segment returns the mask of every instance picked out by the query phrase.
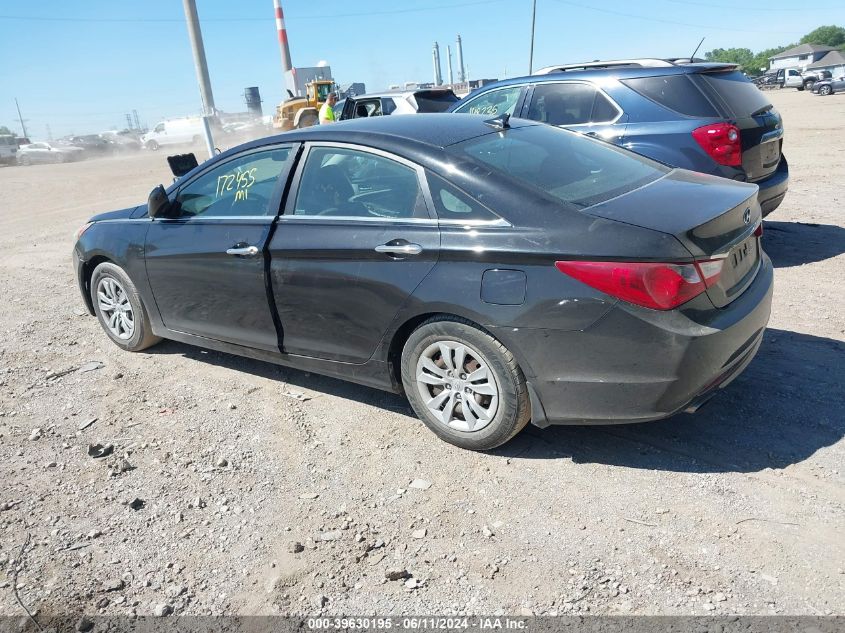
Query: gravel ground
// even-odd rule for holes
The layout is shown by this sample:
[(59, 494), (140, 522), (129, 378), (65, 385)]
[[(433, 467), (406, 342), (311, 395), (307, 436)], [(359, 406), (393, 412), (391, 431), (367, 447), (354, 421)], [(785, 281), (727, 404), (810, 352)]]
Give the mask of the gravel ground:
[[(839, 288), (845, 269), (842, 184), (845, 180), (845, 97), (773, 90), (771, 97), (784, 116), (792, 182), (785, 203), (766, 221), (764, 243), (776, 266), (774, 312), (763, 348), (746, 372), (700, 412), (661, 422), (622, 427), (529, 429), (507, 446), (490, 454), (470, 454), (439, 441), (416, 419), (403, 398), (311, 374), (168, 342), (137, 355), (123, 352), (109, 342), (95, 319), (84, 314), (69, 261), (74, 232), (92, 213), (139, 203), (154, 184), (169, 181), (163, 153), (62, 165), (0, 168), (0, 289), (0, 615), (22, 615), (13, 590), (37, 614), (339, 614), (476, 613), (499, 614), (844, 614), (845, 578), (843, 467), (845, 463), (845, 298)], [(110, 456), (91, 458), (88, 444), (114, 445)]]

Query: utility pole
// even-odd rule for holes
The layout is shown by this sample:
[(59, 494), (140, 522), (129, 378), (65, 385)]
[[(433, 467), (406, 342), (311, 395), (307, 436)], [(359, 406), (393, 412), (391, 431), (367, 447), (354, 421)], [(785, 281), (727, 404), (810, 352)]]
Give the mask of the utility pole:
[(533, 73), (534, 40), (535, 35), (536, 15), (536, 0), (533, 0), (532, 5), (532, 15), (531, 32), (530, 43), (529, 66), (529, 76)]
[(182, 0), (190, 39), (203, 107), (203, 124), (207, 149), (210, 157), (214, 157), (214, 143), (211, 132), (210, 121), (216, 114), (202, 37), (195, 0)]
[(126, 113), (125, 116), (127, 129), (132, 129), (132, 122), (131, 117), (129, 113)]
[(53, 137), (50, 125), (48, 124), (46, 124), (46, 128), (48, 140), (52, 142), (53, 141)]
[[(136, 109), (133, 109), (132, 112), (134, 120), (134, 129), (138, 130), (140, 127), (139, 118), (138, 113)], [(131, 125), (130, 128), (132, 127)]]
[(15, 101), (18, 114), (18, 120), (21, 126), (23, 134), (23, 137), (28, 138), (27, 129), (26, 131), (25, 122), (26, 120), (23, 118), (21, 113), (17, 98), (15, 98)]

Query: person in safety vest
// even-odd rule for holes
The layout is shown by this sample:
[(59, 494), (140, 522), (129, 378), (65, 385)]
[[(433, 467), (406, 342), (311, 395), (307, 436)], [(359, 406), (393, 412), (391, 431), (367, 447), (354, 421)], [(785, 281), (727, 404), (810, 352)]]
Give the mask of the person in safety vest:
[(319, 124), (333, 123), (337, 121), (336, 120), (333, 108), (337, 101), (337, 95), (334, 91), (327, 95), (326, 102), (321, 107), (319, 113)]

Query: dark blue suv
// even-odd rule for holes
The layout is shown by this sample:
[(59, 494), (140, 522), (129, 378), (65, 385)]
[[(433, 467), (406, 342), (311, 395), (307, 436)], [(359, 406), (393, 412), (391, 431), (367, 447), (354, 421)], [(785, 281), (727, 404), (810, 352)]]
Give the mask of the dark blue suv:
[(450, 112), (498, 115), (505, 114), (540, 121), (596, 136), (672, 166), (757, 184), (762, 211), (765, 216), (779, 206), (788, 188), (788, 165), (782, 153), (783, 131), (782, 119), (764, 94), (733, 65), (689, 60), (640, 59), (610, 62), (600, 62), (544, 68), (532, 76), (510, 79), (487, 85), (475, 91), (451, 108)]

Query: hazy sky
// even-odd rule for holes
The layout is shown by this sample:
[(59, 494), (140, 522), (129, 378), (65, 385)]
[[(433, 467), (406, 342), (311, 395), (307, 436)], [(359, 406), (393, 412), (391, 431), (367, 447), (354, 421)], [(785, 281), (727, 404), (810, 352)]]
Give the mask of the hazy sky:
[[(112, 1), (108, 0), (2, 0), (0, 12), (0, 124), (20, 131), (13, 97), (18, 97), (31, 139), (46, 139), (49, 124), (54, 135), (85, 133), (125, 126), (125, 113), (137, 108), (141, 121), (151, 125), (161, 118), (198, 113), (201, 108), (181, 0)], [(527, 73), (532, 0), (358, 0), (354, 2), (283, 0), (294, 66), (310, 66), (327, 59), (338, 83), (364, 82), (370, 91), (407, 81), (432, 81), (432, 43), (439, 41), (445, 78), (445, 48), (461, 33), (470, 77), (503, 78)], [(732, 0), (609, 0), (592, 4), (587, 0), (538, 0), (534, 68), (554, 63), (629, 57), (690, 55), (701, 37), (706, 37), (702, 51), (718, 47), (746, 47), (756, 50), (797, 41), (802, 35), (823, 24), (845, 24), (845, 4), (840, 0), (811, 0), (811, 7), (789, 0), (749, 0), (754, 4), (734, 9)], [(259, 86), (267, 115), (284, 95), (272, 0), (197, 0), (216, 106), (227, 111), (244, 111), (243, 91), (246, 86)]]

